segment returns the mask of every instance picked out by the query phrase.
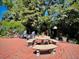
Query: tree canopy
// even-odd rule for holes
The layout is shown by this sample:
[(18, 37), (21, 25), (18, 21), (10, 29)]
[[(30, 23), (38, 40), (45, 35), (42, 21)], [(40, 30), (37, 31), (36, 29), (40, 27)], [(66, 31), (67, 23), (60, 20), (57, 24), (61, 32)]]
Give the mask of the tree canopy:
[[(45, 0), (18, 0), (20, 1), (16, 0), (11, 0), (13, 1), (9, 0), (3, 0), (4, 5), (7, 5), (9, 9), (9, 11), (5, 14), (5, 18), (2, 19), (4, 19), (9, 21), (13, 20), (17, 22), (19, 21), (20, 22), (27, 28), (30, 26), (31, 27), (32, 25), (33, 28), (38, 30), (39, 31), (40, 31), (39, 28), (40, 30), (43, 25), (47, 27), (49, 30), (52, 26), (56, 25), (60, 27), (58, 28), (62, 27), (61, 24), (64, 23), (66, 25), (70, 26), (76, 23), (77, 21), (79, 24), (79, 0), (58, 0), (60, 1), (56, 0), (56, 2), (55, 2), (52, 0), (51, 0), (48, 2), (52, 1), (52, 3), (48, 5), (45, 4)], [(44, 16), (44, 12), (47, 10), (49, 14), (48, 16)], [(28, 20), (31, 18), (33, 20)], [(77, 32), (79, 31), (78, 29)], [(74, 26), (76, 26), (75, 24)]]

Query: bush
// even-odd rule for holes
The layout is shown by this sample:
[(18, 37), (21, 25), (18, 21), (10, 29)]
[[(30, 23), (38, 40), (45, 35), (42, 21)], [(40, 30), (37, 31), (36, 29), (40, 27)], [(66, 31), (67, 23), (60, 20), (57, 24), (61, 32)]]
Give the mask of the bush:
[(22, 25), (20, 21), (7, 21), (5, 20), (0, 23), (2, 23), (1, 27), (2, 25), (2, 29), (0, 35), (6, 36), (9, 29), (11, 28), (12, 30), (16, 29), (16, 32), (20, 33), (24, 31), (25, 27)]

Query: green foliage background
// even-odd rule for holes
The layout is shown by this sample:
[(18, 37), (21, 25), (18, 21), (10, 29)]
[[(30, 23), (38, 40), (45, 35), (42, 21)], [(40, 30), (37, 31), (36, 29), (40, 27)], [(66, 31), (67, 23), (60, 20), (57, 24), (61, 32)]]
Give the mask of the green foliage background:
[[(5, 19), (1, 22), (3, 27), (9, 28), (7, 30), (3, 30), (2, 32), (6, 31), (7, 33), (7, 31), (10, 27), (14, 28), (15, 26), (17, 28), (17, 32), (22, 32), (25, 28), (22, 23), (25, 22), (27, 23), (28, 22), (28, 18), (31, 18), (32, 17), (34, 21), (32, 23), (36, 29), (40, 31), (41, 30), (39, 30), (41, 26), (44, 26), (42, 24), (45, 22), (47, 24), (47, 28), (50, 29), (52, 26), (57, 25), (58, 25), (60, 29), (62, 27), (58, 24), (62, 24), (63, 21), (66, 21), (64, 22), (71, 25), (75, 23), (75, 22), (79, 22), (79, 16), (78, 18), (79, 14), (79, 0), (73, 1), (75, 0), (62, 0), (58, 3), (53, 4), (49, 5), (48, 6), (44, 4), (44, 0), (17, 0), (9, 2), (11, 1), (9, 0), (3, 0), (4, 5), (7, 5), (9, 7), (9, 11), (5, 14)], [(48, 10), (49, 14), (48, 16), (44, 16), (45, 9), (46, 10)], [(72, 16), (72, 10), (77, 11), (73, 13), (73, 15), (75, 15), (73, 18)], [(14, 18), (10, 21), (9, 17), (12, 16), (10, 15), (14, 15), (11, 17)], [(76, 17), (76, 12), (77, 12), (77, 16)], [(37, 18), (36, 16), (37, 14)], [(61, 2), (63, 3), (60, 3)], [(56, 14), (58, 15), (55, 15)], [(39, 20), (36, 20), (37, 19)]]

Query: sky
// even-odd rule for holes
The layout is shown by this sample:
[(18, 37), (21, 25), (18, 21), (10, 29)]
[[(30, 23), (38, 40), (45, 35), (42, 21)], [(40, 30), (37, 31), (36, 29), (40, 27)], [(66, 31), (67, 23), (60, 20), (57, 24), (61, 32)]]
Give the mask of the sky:
[(8, 10), (9, 9), (5, 6), (0, 6), (0, 21), (1, 21), (3, 16)]

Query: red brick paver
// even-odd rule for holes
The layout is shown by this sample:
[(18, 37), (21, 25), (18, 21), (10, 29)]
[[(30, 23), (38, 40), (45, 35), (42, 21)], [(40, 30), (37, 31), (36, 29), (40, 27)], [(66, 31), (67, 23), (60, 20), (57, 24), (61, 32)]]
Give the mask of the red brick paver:
[(28, 47), (27, 48), (27, 44), (26, 40), (18, 38), (0, 38), (0, 59), (79, 59), (79, 45), (66, 43), (60, 43), (62, 42), (57, 43), (58, 48), (56, 48), (56, 53), (54, 56), (53, 54), (41, 55), (38, 57), (34, 54), (33, 53), (34, 50), (32, 48)]

